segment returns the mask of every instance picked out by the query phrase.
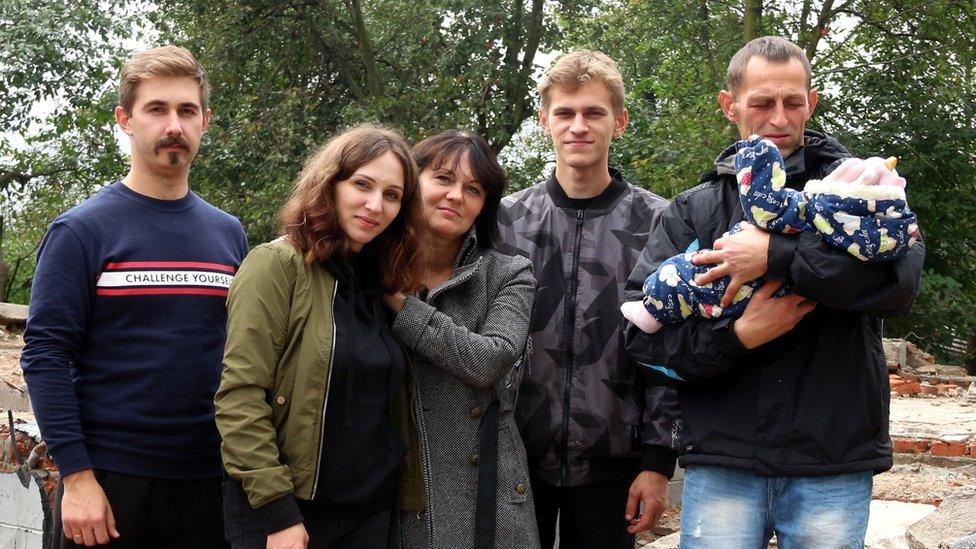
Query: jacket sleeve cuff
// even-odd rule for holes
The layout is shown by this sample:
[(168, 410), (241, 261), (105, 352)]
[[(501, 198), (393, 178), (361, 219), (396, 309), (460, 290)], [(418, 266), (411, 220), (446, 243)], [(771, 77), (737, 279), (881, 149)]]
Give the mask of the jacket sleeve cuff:
[(714, 331), (717, 350), (724, 356), (735, 358), (744, 356), (752, 352), (744, 346), (735, 333), (733, 326), (735, 318), (726, 318), (715, 321)]
[(254, 510), (261, 516), (266, 533), (271, 534), (285, 529), (296, 524), (303, 522), (303, 517), (298, 507), (297, 502), (293, 494), (289, 493)]
[(786, 280), (789, 278), (790, 269), (797, 244), (797, 238), (786, 235), (771, 233), (770, 236), (767, 260), (767, 271), (766, 276), (773, 279)]
[(406, 297), (403, 307), (396, 315), (391, 329), (409, 349), (415, 349), (419, 343), (436, 310), (433, 306), (412, 295)]
[(50, 451), (53, 457), (62, 478), (79, 471), (93, 468), (85, 446), (84, 442), (80, 441), (75, 441), (63, 444)]
[(669, 479), (673, 477), (678, 456), (678, 453), (672, 449), (660, 446), (649, 446), (644, 446), (644, 450), (641, 462), (641, 470), (656, 472), (665, 476)]

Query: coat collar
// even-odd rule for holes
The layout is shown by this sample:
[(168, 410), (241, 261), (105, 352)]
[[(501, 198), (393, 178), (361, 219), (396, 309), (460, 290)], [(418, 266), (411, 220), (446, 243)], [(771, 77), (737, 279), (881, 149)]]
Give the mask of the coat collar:
[(588, 209), (607, 209), (627, 190), (627, 184), (623, 178), (620, 170), (610, 167), (609, 171), (611, 181), (608, 187), (597, 196), (591, 199), (573, 199), (568, 196), (556, 179), (555, 168), (546, 183), (546, 189), (554, 204), (560, 208), (578, 209), (579, 201), (585, 201)]
[(428, 303), (432, 302), (433, 298), (449, 289), (459, 286), (469, 279), (477, 271), (482, 259), (481, 248), (478, 244), (475, 227), (473, 225), (465, 236), (457, 257), (455, 260), (453, 273), (449, 279), (441, 285), (431, 289), (426, 300)]

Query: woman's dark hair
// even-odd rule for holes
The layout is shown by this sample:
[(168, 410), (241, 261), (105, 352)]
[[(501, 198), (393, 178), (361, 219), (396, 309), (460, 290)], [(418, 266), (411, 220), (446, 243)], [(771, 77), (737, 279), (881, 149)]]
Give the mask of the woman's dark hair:
[(484, 205), (474, 223), (478, 240), (482, 245), (493, 247), (498, 244), (497, 214), (501, 198), (504, 194), (507, 182), (505, 173), (486, 141), (475, 133), (452, 130), (439, 133), (416, 144), (413, 149), (413, 156), (421, 172), (428, 168), (436, 169), (447, 166), (452, 170), (456, 169), (466, 153), (471, 173), (486, 193)]
[(414, 291), (419, 287), (425, 263), (423, 242), (426, 231), (419, 188), (418, 171), (405, 141), (397, 132), (372, 125), (361, 125), (348, 130), (330, 140), (308, 159), (286, 203), (279, 213), (280, 232), (303, 253), (306, 263), (323, 262), (333, 256), (349, 253), (349, 240), (339, 225), (335, 199), (335, 184), (353, 176), (358, 168), (390, 151), (400, 162), (404, 176), (404, 192), (399, 213), (391, 224), (363, 249), (377, 258), (380, 268), (381, 287), (385, 292)]

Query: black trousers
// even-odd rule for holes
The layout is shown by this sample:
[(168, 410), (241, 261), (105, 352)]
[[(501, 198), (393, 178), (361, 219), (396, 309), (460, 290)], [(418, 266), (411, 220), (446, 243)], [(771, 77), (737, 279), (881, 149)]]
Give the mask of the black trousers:
[[(320, 516), (307, 520), (304, 524), (309, 537), (308, 549), (386, 549), (389, 535), (391, 515), (391, 508), (361, 517), (333, 518)], [(250, 505), (240, 483), (233, 479), (227, 478), (224, 490), (224, 506), (226, 538), (233, 549), (266, 549), (267, 537), (261, 517)]]
[[(120, 537), (101, 547), (116, 549), (220, 549), (228, 547), (223, 537), (221, 479), (187, 480), (160, 479), (96, 470), (94, 474), (110, 503)], [(59, 483), (56, 492), (54, 510), (54, 530), (51, 543), (54, 549), (73, 549), (85, 547), (64, 536), (61, 515), (61, 503), (63, 495), (63, 484)]]
[(542, 549), (552, 549), (555, 541), (557, 513), (559, 518), (559, 549), (634, 549), (635, 537), (626, 531), (627, 523), (624, 517), (629, 488), (633, 479), (574, 487), (557, 487), (532, 479), (534, 502)]

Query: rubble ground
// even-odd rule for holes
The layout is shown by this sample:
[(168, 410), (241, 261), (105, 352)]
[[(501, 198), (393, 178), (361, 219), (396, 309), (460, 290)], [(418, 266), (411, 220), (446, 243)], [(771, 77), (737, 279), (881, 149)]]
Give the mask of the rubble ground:
[(20, 355), (20, 350), (23, 344), (23, 333), (19, 330), (13, 330), (0, 326), (0, 380), (4, 380), (17, 387), (22, 387), (24, 383), (19, 361)]

